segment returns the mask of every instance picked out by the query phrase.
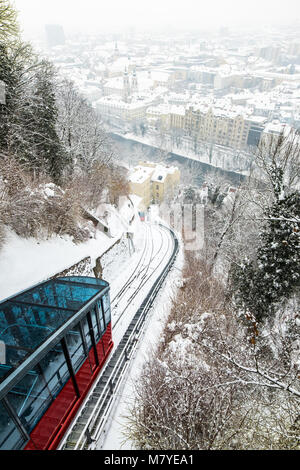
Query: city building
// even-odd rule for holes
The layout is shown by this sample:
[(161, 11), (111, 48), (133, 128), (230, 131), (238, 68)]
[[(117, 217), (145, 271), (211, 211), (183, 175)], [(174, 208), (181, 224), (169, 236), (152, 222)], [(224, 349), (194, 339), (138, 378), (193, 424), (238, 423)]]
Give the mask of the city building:
[(154, 171), (151, 178), (152, 192), (153, 202), (157, 204), (161, 204), (165, 200), (174, 198), (176, 188), (180, 182), (180, 172), (178, 168), (173, 166), (166, 166), (159, 164), (154, 166)]
[(129, 177), (130, 193), (140, 197), (139, 209), (143, 210), (147, 209), (152, 202), (152, 193), (151, 178), (153, 173), (153, 169), (154, 168), (142, 165), (137, 165), (131, 173)]
[(176, 188), (180, 182), (180, 172), (177, 167), (163, 165), (162, 163), (158, 164), (151, 162), (139, 162), (139, 165), (134, 168), (129, 177), (130, 188), (130, 192), (140, 197), (139, 209), (142, 211), (146, 210), (152, 202), (158, 204), (162, 203), (165, 200), (174, 196)]
[(248, 135), (250, 127), (250, 124), (247, 119), (248, 116), (244, 109), (227, 109), (215, 108), (200, 106), (190, 107), (186, 110), (185, 119), (185, 133), (190, 136), (197, 142), (205, 141), (224, 146), (241, 149), (247, 146)]
[(217, 146), (228, 147), (228, 156), (233, 149), (248, 153), (250, 147), (258, 143), (267, 124), (276, 122), (300, 128), (300, 45), (297, 31), (293, 30), (287, 35), (282, 32), (269, 38), (267, 32), (247, 35), (244, 39), (238, 35), (230, 38), (211, 38), (187, 41), (185, 36), (179, 37), (174, 41), (169, 38), (154, 35), (153, 40), (142, 34), (134, 40), (127, 37), (114, 39), (100, 35), (98, 44), (95, 37), (69, 42), (63, 47), (47, 50), (48, 54), (65, 74), (75, 82), (79, 90), (97, 108), (111, 132), (130, 132), (152, 144), (193, 154), (199, 154), (202, 149)]
[(104, 121), (112, 125), (129, 130), (131, 125), (131, 124), (145, 120), (147, 107), (153, 103), (154, 99), (150, 97), (144, 99), (127, 102), (112, 95), (100, 98), (95, 103), (96, 108)]
[(147, 108), (146, 113), (146, 118), (149, 125), (157, 129), (162, 130), (168, 130), (170, 127), (170, 110), (169, 106), (163, 103), (156, 106), (151, 106)]

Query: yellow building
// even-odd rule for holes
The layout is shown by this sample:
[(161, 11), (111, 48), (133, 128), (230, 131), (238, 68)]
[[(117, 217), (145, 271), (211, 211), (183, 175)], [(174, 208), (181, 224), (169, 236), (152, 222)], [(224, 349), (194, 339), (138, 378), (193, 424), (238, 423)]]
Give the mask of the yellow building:
[(141, 198), (139, 205), (139, 210), (145, 210), (150, 205), (152, 201), (151, 180), (152, 175), (155, 169), (150, 167), (139, 165), (130, 173), (129, 179), (130, 193), (135, 195)]
[(129, 178), (130, 188), (130, 192), (140, 197), (139, 210), (145, 210), (153, 202), (159, 204), (167, 198), (172, 198), (176, 188), (180, 182), (180, 172), (177, 167), (171, 166), (166, 166), (161, 163), (157, 164), (152, 162), (139, 162), (139, 166), (135, 167)]
[(173, 167), (165, 166), (160, 164), (156, 166), (151, 178), (152, 188), (153, 202), (157, 204), (161, 203), (168, 198), (173, 198), (176, 188), (180, 182), (180, 172), (177, 167)]
[(233, 110), (231, 111), (219, 109), (214, 109), (210, 108), (206, 109), (201, 107), (197, 109), (191, 107), (186, 110), (185, 119), (185, 133), (198, 141), (212, 142), (218, 145), (226, 146), (243, 149), (247, 146), (247, 142), (250, 126), (248, 116), (240, 111), (238, 112)]

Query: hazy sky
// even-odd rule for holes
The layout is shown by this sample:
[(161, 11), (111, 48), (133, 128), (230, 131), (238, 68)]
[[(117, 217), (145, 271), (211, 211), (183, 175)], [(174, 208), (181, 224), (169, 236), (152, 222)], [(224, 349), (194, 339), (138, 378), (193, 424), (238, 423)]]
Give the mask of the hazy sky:
[(119, 28), (137, 27), (135, 28), (173, 26), (178, 27), (203, 28), (215, 26), (238, 25), (248, 25), (252, 26), (269, 23), (283, 23), (300, 18), (300, 0), (147, 0), (14, 0), (15, 6), (20, 13), (19, 20), (25, 34), (32, 29), (38, 30), (48, 23), (55, 23), (63, 25), (66, 30), (81, 28), (80, 30), (111, 29), (115, 32)]

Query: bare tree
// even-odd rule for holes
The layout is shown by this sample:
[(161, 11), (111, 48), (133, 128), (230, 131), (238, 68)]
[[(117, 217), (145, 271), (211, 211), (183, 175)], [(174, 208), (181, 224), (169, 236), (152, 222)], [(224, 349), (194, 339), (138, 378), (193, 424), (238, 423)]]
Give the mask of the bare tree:
[(73, 166), (88, 170), (96, 162), (101, 162), (107, 165), (111, 162), (113, 154), (108, 137), (104, 130), (100, 117), (86, 101), (77, 91), (72, 81), (64, 80), (58, 83), (57, 90), (57, 102), (59, 113), (57, 126), (60, 137), (73, 161)]
[(129, 411), (127, 424), (124, 429), (125, 436), (133, 441), (137, 448), (150, 449), (282, 449), (300, 448), (299, 427), (299, 408), (300, 391), (298, 378), (300, 362), (299, 350), (287, 327), (299, 328), (292, 315), (288, 318), (281, 317), (276, 330), (267, 325), (262, 330), (253, 322), (251, 328), (245, 328), (236, 316), (226, 298), (224, 286), (212, 276), (209, 266), (194, 254), (187, 254), (182, 286), (175, 299), (158, 349), (145, 365), (140, 379), (136, 384), (136, 398)]

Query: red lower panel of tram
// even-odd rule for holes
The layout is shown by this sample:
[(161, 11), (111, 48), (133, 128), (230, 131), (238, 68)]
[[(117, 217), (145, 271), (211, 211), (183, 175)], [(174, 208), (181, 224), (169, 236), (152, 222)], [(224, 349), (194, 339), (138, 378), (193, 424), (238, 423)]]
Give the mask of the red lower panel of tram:
[(97, 344), (97, 351), (100, 365), (96, 366), (93, 348), (90, 352), (89, 356), (76, 374), (76, 380), (80, 393), (80, 398), (78, 398), (74, 390), (73, 384), (70, 378), (54, 401), (47, 410), (30, 435), (30, 441), (25, 445), (25, 450), (55, 450), (61, 440), (87, 394), (103, 366), (113, 346), (111, 331), (111, 325), (110, 323), (101, 339)]

